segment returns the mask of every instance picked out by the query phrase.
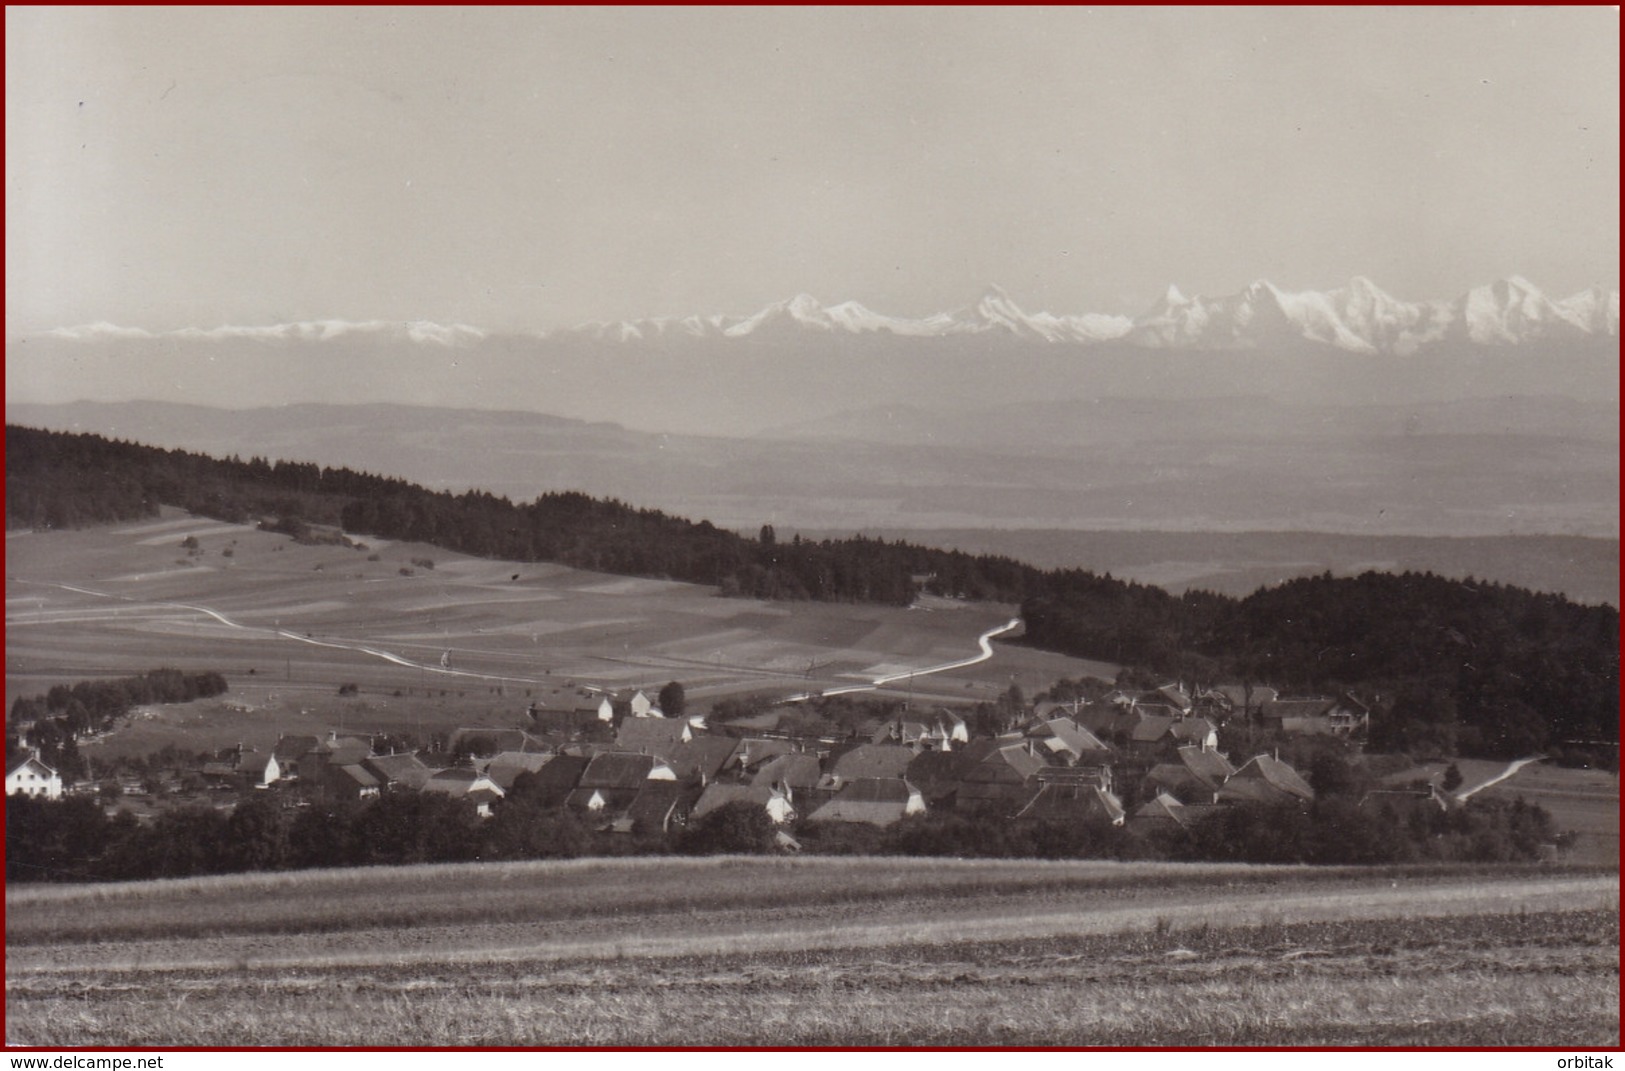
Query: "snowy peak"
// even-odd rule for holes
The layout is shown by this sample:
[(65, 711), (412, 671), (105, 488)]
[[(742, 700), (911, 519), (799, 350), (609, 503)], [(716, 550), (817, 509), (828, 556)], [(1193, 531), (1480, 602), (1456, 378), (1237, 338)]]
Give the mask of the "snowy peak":
[(251, 326), (222, 326), (206, 329), (191, 327), (156, 333), (137, 328), (126, 328), (104, 322), (47, 331), (50, 337), (82, 340), (98, 338), (131, 339), (175, 339), (199, 341), (246, 340), (260, 342), (319, 342), (349, 337), (388, 342), (405, 342), (453, 347), (472, 345), (488, 337), (484, 330), (465, 324), (443, 324), (427, 321), (360, 321), (322, 320)]
[[(538, 337), (577, 338), (616, 343), (854, 336), (943, 337), (1006, 339), (1045, 344), (1093, 344), (1114, 342), (1135, 347), (1190, 350), (1328, 347), (1352, 353), (1409, 355), (1434, 345), (1513, 346), (1619, 336), (1619, 293), (1598, 285), (1556, 302), (1519, 275), (1471, 289), (1453, 300), (1410, 302), (1393, 297), (1368, 278), (1357, 276), (1329, 291), (1289, 291), (1261, 278), (1232, 294), (1217, 297), (1187, 296), (1175, 285), (1138, 316), (1028, 312), (1005, 290), (991, 285), (972, 306), (918, 318), (892, 317), (851, 300), (828, 306), (804, 292), (745, 316), (701, 315), (590, 323)], [(470, 325), (427, 322), (319, 320), (263, 326), (195, 328), (159, 333), (102, 322), (51, 330), (46, 337), (79, 342), (140, 343), (147, 340), (226, 341), (239, 339), (267, 343), (321, 343), (343, 338), (372, 343), (465, 348), (485, 341), (488, 333)]]

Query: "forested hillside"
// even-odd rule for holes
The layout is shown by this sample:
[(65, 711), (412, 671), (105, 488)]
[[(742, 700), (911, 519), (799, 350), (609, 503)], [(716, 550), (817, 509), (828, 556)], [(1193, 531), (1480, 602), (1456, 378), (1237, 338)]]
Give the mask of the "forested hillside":
[(555, 493), (519, 505), (491, 494), (432, 492), (404, 481), (305, 463), (226, 460), (79, 435), (7, 426), (7, 529), (69, 527), (145, 516), (164, 503), (230, 521), (264, 523), (295, 534), (315, 524), (338, 526), (353, 534), (426, 542), (467, 554), (523, 561), (552, 561), (582, 568), (714, 585), (728, 595), (908, 604), (922, 590), (952, 597), (1021, 603), (1029, 643), (1074, 655), (1123, 663), (1199, 683), (1240, 679), (1308, 693), (1354, 688), (1377, 700), (1373, 745), (1501, 756), (1523, 754), (1556, 741), (1618, 741), (1618, 608), (1585, 606), (1507, 586), (1414, 573), (1297, 579), (1241, 599), (1194, 591), (1177, 598), (1160, 589), (1077, 570), (1040, 570), (1003, 557), (971, 555), (873, 539), (780, 540), (768, 526), (755, 538), (581, 493)]

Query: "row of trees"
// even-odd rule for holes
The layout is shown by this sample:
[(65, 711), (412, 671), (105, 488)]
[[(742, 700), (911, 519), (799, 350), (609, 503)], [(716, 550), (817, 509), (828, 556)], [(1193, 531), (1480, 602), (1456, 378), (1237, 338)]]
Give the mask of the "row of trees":
[[(760, 853), (778, 850), (778, 832), (759, 805), (728, 803), (674, 836), (593, 833), (572, 813), (518, 783), (492, 819), (481, 821), (467, 802), (432, 793), (394, 792), (364, 804), (332, 803), (290, 811), (268, 794), (244, 798), (229, 814), (204, 806), (175, 807), (142, 824), (125, 812), (110, 820), (96, 801), (84, 796), (51, 801), (19, 796), (8, 799), (6, 810), (6, 876), (11, 883), (173, 878), (215, 873), (355, 866), (553, 858), (632, 853)], [(1113, 858), (1364, 865), (1403, 862), (1502, 862), (1535, 860), (1555, 835), (1545, 810), (1519, 801), (1478, 801), (1449, 812), (1414, 809), (1405, 814), (1357, 807), (1352, 799), (1333, 795), (1308, 808), (1249, 806), (1223, 808), (1189, 827), (1149, 829), (1094, 823), (1015, 822), (999, 816), (932, 812), (890, 826), (804, 823), (793, 832), (804, 850), (812, 853), (1015, 858)]]
[(38, 751), (42, 761), (56, 769), (66, 781), (80, 780), (86, 775), (85, 763), (77, 748), (78, 739), (110, 730), (137, 705), (182, 703), (223, 694), (229, 689), (226, 679), (219, 672), (186, 673), (174, 668), (161, 668), (136, 676), (55, 685), (43, 694), (19, 697), (13, 702), (7, 721), (7, 754), (12, 756), (25, 746)]

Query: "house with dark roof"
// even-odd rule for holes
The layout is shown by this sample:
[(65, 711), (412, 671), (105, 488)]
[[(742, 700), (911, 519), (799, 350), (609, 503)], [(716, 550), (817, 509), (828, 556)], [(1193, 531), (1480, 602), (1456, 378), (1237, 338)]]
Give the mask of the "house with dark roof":
[(686, 719), (668, 719), (652, 717), (625, 719), (616, 731), (615, 745), (618, 750), (643, 753), (669, 759), (676, 748), (693, 740), (695, 735)]
[(1271, 805), (1288, 803), (1305, 804), (1313, 801), (1315, 794), (1311, 786), (1289, 765), (1268, 754), (1260, 754), (1251, 759), (1234, 773), (1219, 791), (1216, 801), (1222, 804), (1258, 803)]
[(1039, 771), (1049, 765), (1036, 754), (1037, 742), (1020, 738), (1001, 737), (995, 740), (978, 740), (965, 750), (954, 800), (955, 807), (961, 810), (984, 811), (1012, 815), (1031, 799), (1031, 786)]
[(504, 791), (483, 773), (471, 767), (457, 766), (436, 772), (424, 784), (423, 791), (439, 793), (455, 798), (467, 799), (475, 805), (476, 813), (486, 819), (492, 815), (492, 804), (505, 795)]
[(265, 788), (279, 780), (281, 775), (280, 767), (273, 753), (239, 749), (234, 766), (237, 773), (248, 785), (258, 788)]
[(821, 805), (808, 816), (808, 822), (856, 822), (882, 826), (894, 824), (906, 816), (925, 812), (925, 803), (919, 792), (902, 777), (860, 778), (845, 782), (834, 797)]
[(857, 779), (901, 778), (916, 754), (908, 748), (894, 744), (862, 744), (832, 757), (828, 772), (833, 786), (837, 791), (846, 783)]
[(669, 756), (669, 764), (678, 779), (698, 782), (702, 786), (716, 781), (731, 764), (739, 742), (734, 738), (703, 733), (695, 733), (689, 742), (679, 744)]
[(650, 755), (610, 750), (593, 756), (582, 772), (575, 788), (566, 796), (565, 805), (581, 812), (605, 829), (627, 813), (648, 780), (677, 781), (669, 766)]
[(401, 753), (381, 756), (367, 756), (359, 764), (374, 776), (383, 790), (402, 789), (419, 791), (436, 770), (423, 762), (414, 753)]
[(1156, 765), (1147, 773), (1143, 782), (1149, 790), (1170, 795), (1186, 804), (1211, 804), (1217, 801), (1219, 789), (1237, 772), (1224, 755), (1216, 751), (1192, 745), (1177, 748), (1175, 761)]
[(815, 755), (801, 752), (780, 755), (759, 766), (752, 775), (748, 783), (758, 787), (779, 787), (793, 797), (814, 793), (818, 788), (822, 776), (820, 763)]
[(942, 752), (922, 751), (908, 766), (904, 774), (905, 779), (919, 790), (928, 807), (933, 810), (953, 807), (958, 791), (965, 752), (957, 751)]
[(563, 805), (575, 790), (591, 759), (586, 756), (562, 754), (555, 756), (537, 770), (531, 777), (529, 791), (534, 792), (538, 802), (545, 807), (553, 807)]
[(483, 768), (486, 775), (506, 793), (511, 790), (514, 781), (520, 774), (537, 772), (553, 758), (552, 752), (523, 752), (505, 751), (494, 756), (484, 763)]
[(700, 791), (697, 786), (679, 781), (645, 781), (637, 795), (621, 816), (615, 819), (610, 826), (611, 831), (647, 835), (675, 833), (686, 826)]
[(789, 796), (777, 788), (766, 786), (713, 783), (704, 788), (690, 815), (690, 820), (697, 821), (730, 803), (739, 802), (762, 807), (775, 824), (781, 825), (793, 820), (796, 812)]
[(1044, 821), (1071, 825), (1088, 822), (1102, 822), (1118, 827), (1124, 823), (1125, 812), (1121, 801), (1109, 791), (1097, 785), (1048, 781), (1040, 782), (1032, 798), (1013, 816), (1017, 820)]
[(1023, 735), (1039, 744), (1038, 754), (1049, 762), (1065, 765), (1075, 765), (1081, 763), (1088, 765), (1109, 766), (1112, 760), (1112, 750), (1094, 734), (1068, 717), (1056, 716), (1037, 720), (1028, 725)]
[(324, 764), (321, 768), (320, 780), (322, 789), (328, 795), (339, 799), (362, 800), (378, 797), (381, 790), (381, 782), (373, 773), (360, 764), (346, 764), (342, 765)]
[(468, 754), (487, 757), (504, 752), (525, 753), (548, 750), (542, 740), (520, 729), (504, 729), (477, 727), (463, 727), (454, 731), (446, 745), (452, 754)]
[[(282, 779), (293, 779), (318, 773), (322, 760), (320, 755), (321, 741), (314, 735), (280, 735), (271, 752), (278, 762)], [(305, 764), (308, 768), (301, 771), (301, 764)]]

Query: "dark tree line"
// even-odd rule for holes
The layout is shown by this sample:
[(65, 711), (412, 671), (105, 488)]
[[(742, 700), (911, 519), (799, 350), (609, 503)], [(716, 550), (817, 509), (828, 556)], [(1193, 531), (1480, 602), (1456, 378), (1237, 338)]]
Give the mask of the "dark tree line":
[[(569, 810), (539, 793), (524, 774), (490, 820), (481, 820), (469, 802), (433, 793), (393, 792), (366, 803), (338, 802), (291, 810), (268, 793), (244, 797), (229, 814), (201, 805), (172, 808), (143, 824), (126, 812), (109, 819), (96, 799), (82, 795), (51, 801), (18, 795), (6, 801), (6, 880), (10, 883), (142, 880), (249, 871), (635, 854), (746, 854), (775, 851), (777, 831), (761, 806), (732, 802), (673, 834), (626, 835), (591, 831)], [(800, 824), (795, 838), (809, 853), (1014, 858), (1101, 858), (1361, 865), (1416, 862), (1514, 862), (1535, 860), (1555, 838), (1550, 817), (1535, 804), (1476, 800), (1450, 813), (1413, 810), (1407, 815), (1357, 807), (1351, 797), (1332, 795), (1309, 808), (1252, 806), (1224, 808), (1187, 828), (1144, 829), (1086, 822), (1025, 822), (989, 815), (931, 812), (883, 829), (859, 823)]]
[(1240, 680), (1323, 694), (1350, 687), (1378, 697), (1373, 745), (1507, 757), (1571, 741), (1618, 742), (1618, 610), (1495, 584), (1409, 573), (1299, 579), (1239, 599), (1198, 591), (1176, 597), (1160, 589), (1079, 570), (1043, 570), (1008, 559), (860, 537), (838, 540), (781, 540), (769, 525), (756, 538), (577, 492), (552, 493), (520, 505), (484, 492), (433, 492), (400, 480), (303, 463), (227, 460), (80, 435), (7, 426), (7, 527), (56, 527), (138, 517), (163, 503), (231, 521), (266, 521), (286, 532), (317, 523), (382, 538), (430, 543), (463, 553), (707, 584), (731, 595), (908, 605), (920, 590), (953, 597), (1021, 603), (1028, 644), (1195, 681)]
[(1299, 693), (1332, 694), (1349, 687), (1383, 699), (1374, 713), (1373, 750), (1422, 750), (1499, 757), (1526, 755), (1561, 741), (1618, 741), (1619, 614), (1615, 607), (1578, 605), (1560, 597), (1503, 585), (1422, 574), (1367, 573), (1353, 578), (1313, 577), (1293, 580), (1237, 600), (1198, 592), (1177, 598), (1127, 598), (1107, 587), (1069, 586), (1023, 603), (1028, 639), (1036, 645), (1088, 657), (1108, 658), (1179, 673), (1196, 666), (1204, 677), (1264, 682)]
[(76, 740), (111, 729), (136, 706), (167, 703), (182, 703), (223, 694), (229, 687), (223, 675), (213, 671), (191, 674), (165, 667), (132, 677), (81, 681), (71, 685), (55, 685), (42, 695), (17, 697), (7, 718), (7, 751), (10, 756), (25, 746), (38, 750), (42, 761), (56, 769), (68, 782), (83, 778), (85, 770)]

